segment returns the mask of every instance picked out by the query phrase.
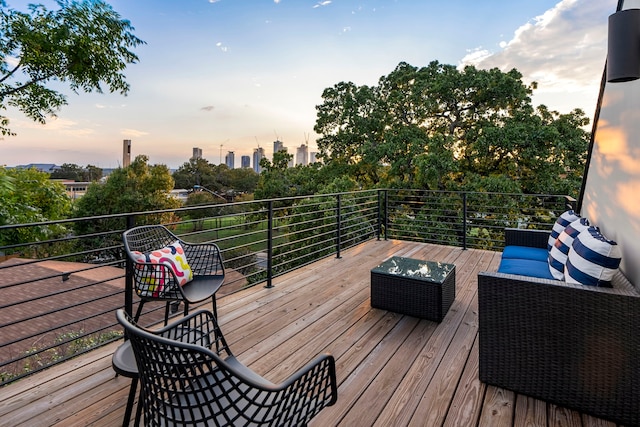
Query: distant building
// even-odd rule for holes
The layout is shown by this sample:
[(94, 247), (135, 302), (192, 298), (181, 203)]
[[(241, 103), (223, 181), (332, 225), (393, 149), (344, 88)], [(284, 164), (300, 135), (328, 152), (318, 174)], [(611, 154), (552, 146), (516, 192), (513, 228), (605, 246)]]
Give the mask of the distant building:
[(197, 147), (194, 147), (193, 149), (192, 160), (202, 159), (202, 149)]
[(123, 157), (122, 168), (127, 167), (130, 165), (131, 161), (131, 140), (123, 140)]
[(235, 159), (235, 155), (234, 151), (229, 151), (227, 155), (225, 157), (225, 163), (229, 169), (234, 169)]
[(297, 148), (296, 155), (295, 164), (297, 165), (301, 165), (305, 166), (308, 165), (308, 146), (304, 144), (301, 145), (301, 146)]
[(185, 203), (186, 203), (188, 198), (189, 192), (187, 189), (174, 189), (170, 191), (170, 196), (178, 200), (184, 204)]
[[(292, 155), (288, 163), (288, 167), (290, 168), (294, 167), (294, 157), (296, 157)], [(288, 147), (283, 147), (283, 150), (280, 150), (286, 152), (288, 155)]]
[(286, 148), (284, 146), (283, 142), (279, 140), (275, 140), (273, 144), (273, 152), (274, 154), (280, 151), (285, 150), (286, 152)]
[(265, 157), (264, 149), (260, 147), (257, 148), (253, 150), (253, 170), (257, 173), (261, 173), (262, 168), (261, 168), (260, 164), (260, 160)]
[(85, 195), (88, 188), (91, 184), (91, 182), (76, 182), (72, 180), (58, 180), (56, 179), (51, 181), (53, 181), (62, 183), (65, 187), (66, 192), (69, 197), (73, 200), (75, 200)]
[(242, 155), (241, 158), (241, 167), (244, 168), (251, 168), (250, 159), (251, 161), (250, 156), (246, 155)]
[(316, 155), (317, 157), (317, 152), (310, 152), (309, 155), (309, 163), (316, 163), (318, 161)]

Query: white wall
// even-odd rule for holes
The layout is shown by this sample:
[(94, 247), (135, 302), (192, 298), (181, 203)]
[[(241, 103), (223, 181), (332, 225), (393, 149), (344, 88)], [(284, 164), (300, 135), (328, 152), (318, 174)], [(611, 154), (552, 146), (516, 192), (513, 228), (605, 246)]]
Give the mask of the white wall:
[[(621, 269), (636, 286), (640, 286), (640, 80), (630, 82), (618, 83), (607, 83), (604, 90), (599, 118), (596, 129), (593, 149), (582, 201), (581, 215), (589, 219), (592, 224), (599, 227), (604, 236), (617, 242), (622, 250), (622, 258)], [(640, 0), (631, 1), (627, 0), (623, 8), (640, 8)]]

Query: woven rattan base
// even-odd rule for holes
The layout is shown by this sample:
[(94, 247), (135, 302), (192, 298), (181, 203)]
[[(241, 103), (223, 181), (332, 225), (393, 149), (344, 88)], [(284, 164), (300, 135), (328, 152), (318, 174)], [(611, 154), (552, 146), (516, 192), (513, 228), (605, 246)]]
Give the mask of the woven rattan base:
[[(371, 270), (371, 303), (372, 307), (391, 311), (416, 317), (441, 322), (455, 299), (455, 266), (451, 264), (446, 264), (428, 261), (422, 261), (405, 258), (394, 257)], [(407, 263), (416, 265), (435, 273), (433, 277), (426, 277), (415, 272), (410, 271), (415, 277), (407, 277), (406, 272), (397, 272), (397, 265), (406, 265)]]

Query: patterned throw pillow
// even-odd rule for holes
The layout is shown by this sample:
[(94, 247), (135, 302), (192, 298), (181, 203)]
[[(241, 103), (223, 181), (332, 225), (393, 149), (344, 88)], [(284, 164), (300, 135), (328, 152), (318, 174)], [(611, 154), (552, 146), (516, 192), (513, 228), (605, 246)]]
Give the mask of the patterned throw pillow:
[(611, 287), (611, 281), (621, 262), (621, 252), (616, 242), (606, 239), (599, 231), (596, 227), (591, 227), (581, 232), (574, 240), (568, 255), (568, 259), (565, 268), (565, 279), (567, 283), (580, 284), (594, 286)]
[(564, 272), (568, 254), (574, 240), (581, 232), (589, 227), (589, 221), (585, 218), (579, 218), (568, 225), (560, 234), (551, 248), (548, 253), (548, 259), (549, 269), (553, 277), (557, 280), (564, 280)]
[(554, 245), (556, 240), (559, 236), (562, 231), (570, 224), (581, 217), (578, 214), (572, 210), (568, 210), (562, 214), (558, 218), (554, 224), (550, 235), (548, 241), (547, 249), (550, 250)]
[[(179, 241), (175, 242), (159, 250), (153, 251), (149, 253), (143, 253), (136, 251), (131, 252), (134, 258), (137, 263), (152, 263), (157, 264), (161, 263), (168, 266), (173, 272), (177, 278), (177, 282), (181, 287), (193, 279), (193, 273), (188, 263), (184, 250)], [(161, 296), (165, 286), (172, 278), (163, 276), (164, 269), (152, 270), (149, 275), (143, 279), (148, 286), (148, 291), (140, 293), (145, 296), (152, 296), (156, 297)], [(136, 266), (136, 268), (145, 268), (145, 266)]]

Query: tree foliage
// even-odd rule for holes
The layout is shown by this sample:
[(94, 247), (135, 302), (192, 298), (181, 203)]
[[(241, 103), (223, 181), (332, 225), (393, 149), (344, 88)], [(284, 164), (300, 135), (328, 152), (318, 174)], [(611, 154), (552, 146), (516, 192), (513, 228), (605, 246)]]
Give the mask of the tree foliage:
[[(78, 218), (91, 217), (103, 215), (168, 210), (181, 207), (181, 202), (169, 194), (174, 187), (174, 182), (167, 165), (149, 165), (147, 156), (138, 155), (128, 167), (115, 169), (104, 182), (94, 182), (89, 186), (85, 195), (76, 202), (74, 214)], [(120, 255), (121, 231), (128, 226), (125, 215), (113, 218), (91, 219), (74, 222), (75, 231), (78, 238), (77, 247), (91, 253), (88, 257), (119, 259)], [(134, 225), (155, 224), (167, 224), (176, 220), (174, 212), (163, 212), (136, 216)]]
[(90, 185), (85, 195), (76, 202), (75, 213), (76, 217), (86, 217), (119, 213), (139, 212), (178, 208), (181, 204), (178, 200), (170, 196), (170, 192), (174, 187), (174, 182), (167, 165), (149, 165), (147, 155), (138, 155), (128, 167), (115, 169), (104, 183), (94, 183)]
[[(63, 185), (49, 180), (49, 174), (41, 172), (36, 169), (0, 168), (0, 225), (11, 225), (35, 223), (66, 218), (71, 209), (71, 202)], [(50, 238), (64, 231), (61, 226), (44, 226), (9, 229), (0, 231), (0, 246), (25, 242), (33, 242)]]
[[(130, 88), (123, 73), (128, 64), (137, 62), (138, 58), (130, 49), (144, 43), (131, 32), (135, 29), (107, 4), (101, 0), (57, 0), (58, 10), (48, 10), (42, 5), (30, 5), (27, 13), (8, 8), (4, 0), (0, 0), (0, 54), (2, 58), (0, 65), (0, 109), (5, 110), (10, 106), (17, 108), (34, 121), (45, 123), (48, 116), (53, 116), (59, 108), (67, 103), (66, 97), (61, 93), (46, 86), (54, 81), (65, 82), (74, 93), (81, 91), (102, 93), (104, 89), (126, 95)], [(3, 135), (11, 135), (8, 118), (0, 114), (0, 130)]]
[(342, 169), (367, 188), (377, 185), (448, 190), (512, 191), (529, 193), (578, 192), (587, 152), (589, 134), (583, 128), (589, 121), (578, 108), (567, 115), (548, 110), (545, 106), (533, 108), (530, 97), (537, 84), (525, 85), (519, 71), (479, 70), (472, 66), (461, 69), (435, 61), (422, 69), (402, 62), (389, 75), (381, 77), (377, 86), (371, 87), (341, 82), (323, 92), (323, 103), (317, 107), (318, 115), (315, 130), (322, 135), (318, 142), (321, 158), (336, 170)]
[(191, 159), (183, 164), (178, 170), (173, 173), (176, 188), (192, 189), (195, 185), (200, 185), (212, 191), (223, 193), (232, 190), (236, 192), (253, 192), (257, 185), (259, 176), (256, 172), (248, 168), (234, 169), (229, 169), (227, 165), (215, 165), (202, 158), (197, 159)]
[(50, 176), (51, 179), (66, 179), (78, 182), (89, 182), (96, 181), (102, 178), (103, 170), (96, 166), (88, 165), (84, 168), (76, 164), (65, 163), (52, 172)]

